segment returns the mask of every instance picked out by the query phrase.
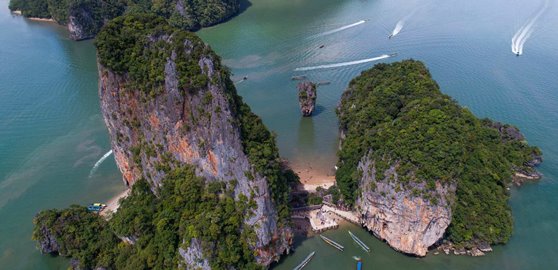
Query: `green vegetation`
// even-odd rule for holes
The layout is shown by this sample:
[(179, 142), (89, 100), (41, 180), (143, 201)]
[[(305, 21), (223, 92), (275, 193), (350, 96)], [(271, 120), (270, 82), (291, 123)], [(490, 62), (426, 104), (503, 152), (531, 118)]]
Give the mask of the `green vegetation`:
[(323, 198), (314, 193), (310, 193), (308, 196), (308, 200), (307, 204), (310, 205), (318, 205), (322, 204), (323, 200)]
[[(142, 14), (136, 13), (117, 18), (108, 23), (103, 31), (99, 33), (95, 42), (100, 63), (107, 68), (118, 74), (127, 74), (131, 80), (130, 89), (137, 89), (148, 91), (151, 96), (157, 95), (164, 85), (164, 70), (166, 62), (174, 51), (176, 54), (176, 65), (179, 77), (180, 87), (193, 90), (206, 86), (209, 79), (203, 74), (198, 62), (202, 56), (208, 56), (219, 59), (198, 37), (193, 34), (171, 26), (162, 18), (152, 14)], [(190, 54), (186, 55), (186, 52), (191, 50)]]
[[(178, 252), (179, 247), (186, 249), (189, 245), (191, 239), (195, 238), (202, 241), (202, 250), (204, 257), (208, 258), (212, 269), (227, 269), (231, 267), (238, 269), (261, 269), (256, 263), (250, 245), (255, 244), (255, 235), (252, 229), (244, 225), (244, 221), (256, 207), (255, 202), (243, 197), (235, 201), (233, 195), (233, 188), (214, 183), (206, 184), (204, 179), (196, 177), (191, 167), (185, 167), (170, 173), (164, 181), (165, 185), (158, 191), (159, 197), (154, 196), (145, 180), (138, 181), (133, 187), (132, 194), (121, 202), (120, 208), (108, 222), (97, 215), (86, 211), (84, 207), (75, 206), (61, 211), (47, 210), (38, 214), (34, 221), (35, 225), (33, 238), (39, 242), (52, 236), (60, 246), (58, 253), (78, 260), (82, 269), (92, 269), (96, 267), (105, 267), (111, 269), (176, 269), (182, 260)], [(127, 237), (135, 241), (134, 245), (120, 241), (116, 235)]]
[(236, 111), (241, 129), (241, 133), (244, 150), (248, 157), (251, 164), (257, 172), (266, 177), (272, 198), (277, 210), (281, 224), (285, 226), (290, 217), (290, 208), (288, 204), (290, 192), (290, 185), (299, 181), (298, 176), (290, 169), (284, 170), (280, 159), (278, 149), (275, 143), (275, 137), (265, 126), (259, 117), (252, 113), (248, 105), (243, 102), (241, 97), (230, 91), (235, 89), (227, 74), (229, 93), (235, 97), (234, 104), (236, 107)]
[(11, 0), (9, 4), (9, 9), (13, 11), (17, 10), (21, 11), (23, 16), (27, 17), (46, 18), (52, 18), (48, 10), (48, 0)]
[[(324, 188), (320, 186), (316, 188), (316, 192), (315, 193), (311, 193), (309, 194), (307, 204), (309, 205), (313, 205), (320, 204), (324, 201), (331, 202), (329, 203), (337, 204), (340, 198), (340, 193), (339, 189), (335, 184), (327, 189), (324, 189)], [(327, 197), (331, 196), (331, 200), (329, 201), (325, 198), (329, 198)]]
[(317, 86), (315, 83), (309, 82), (303, 82), (298, 85), (299, 90), (298, 91), (299, 102), (304, 103), (313, 102), (314, 104), (317, 98), (316, 91)]
[[(459, 245), (466, 246), (477, 242), (504, 243), (509, 239), (512, 229), (512, 217), (507, 201), (509, 195), (505, 188), (510, 182), (513, 169), (532, 170), (525, 164), (541, 153), (537, 148), (529, 146), (526, 142), (515, 139), (508, 140), (493, 127), (490, 120), (479, 120), (467, 109), (461, 107), (450, 97), (441, 93), (438, 86), (422, 63), (411, 60), (390, 64), (379, 64), (362, 74), (351, 82), (339, 109), (340, 125), (346, 136), (339, 154), (339, 168), (336, 175), (337, 183), (345, 200), (351, 205), (357, 197), (360, 174), (356, 167), (362, 158), (369, 153), (376, 169), (375, 181), (383, 181), (385, 171), (391, 166), (395, 166), (401, 187), (413, 191), (414, 196), (422, 196), (435, 205), (439, 199), (433, 196), (436, 182), (444, 185), (453, 184), (457, 186), (456, 196), (453, 206), (453, 215), (451, 224), (447, 231), (449, 239)], [(414, 189), (416, 183), (425, 183), (425, 190)]]
[(84, 29), (89, 34), (94, 34), (98, 32), (103, 25), (105, 20), (111, 19), (122, 14), (124, 11), (124, 1), (120, 0), (65, 0), (61, 1), (57, 0), (47, 0), (49, 13), (52, 18), (61, 24), (67, 24), (70, 16), (76, 17), (78, 24), (87, 27), (92, 27), (89, 29)]
[(196, 30), (202, 27), (210, 26), (220, 22), (230, 17), (238, 12), (240, 7), (240, 0), (214, 0), (210, 1), (204, 0), (195, 0), (183, 1), (184, 6), (181, 9), (177, 8), (177, 0), (156, 1), (154, 0), (150, 6), (150, 11), (169, 20), (170, 24), (176, 27), (187, 30)]
[(80, 37), (75, 38), (88, 38), (93, 36), (100, 31), (106, 20), (110, 20), (124, 13), (126, 1), (122, 0), (32, 0), (11, 0), (9, 6), (10, 10), (20, 10), (24, 16), (28, 17), (51, 18), (59, 23), (64, 25), (68, 23), (71, 15), (75, 19), (75, 23), (80, 26), (81, 30)]
[[(56, 210), (49, 210), (43, 211), (35, 217), (34, 222), (35, 225), (32, 238), (40, 243), (46, 242), (50, 239), (55, 239), (58, 246), (57, 253), (74, 258), (78, 260), (81, 268), (92, 268), (98, 265), (111, 265), (111, 262), (116, 255), (114, 249), (117, 245), (119, 239), (108, 229), (107, 222), (96, 214), (90, 212), (84, 207), (74, 205), (69, 208), (60, 211)], [(47, 251), (51, 252), (53, 248)]]
[[(158, 95), (164, 86), (164, 67), (168, 58), (175, 54), (175, 62), (177, 69), (179, 85), (185, 92), (194, 92), (207, 85), (208, 81), (221, 80), (225, 85), (225, 94), (229, 102), (229, 106), (237, 121), (235, 124), (241, 128), (241, 136), (244, 150), (256, 172), (266, 177), (276, 206), (280, 217), (284, 222), (289, 216), (288, 198), (289, 194), (289, 183), (297, 181), (297, 176), (291, 171), (283, 171), (274, 135), (265, 126), (259, 117), (252, 113), (250, 109), (237, 94), (228, 69), (220, 64), (220, 58), (194, 34), (171, 26), (162, 18), (149, 14), (130, 14), (110, 21), (97, 38), (96, 43), (100, 63), (110, 70), (119, 74), (127, 74), (131, 79), (128, 88), (144, 91), (151, 96)], [(213, 78), (208, 78), (201, 69), (197, 61), (205, 57), (213, 60), (215, 73)], [(204, 96), (204, 100), (213, 98)]]
[[(52, 234), (63, 247), (79, 238), (84, 244), (71, 246), (60, 254), (77, 259), (83, 268), (107, 267), (113, 269), (176, 269), (183, 260), (179, 254), (179, 248), (187, 249), (193, 239), (200, 241), (203, 257), (208, 259), (212, 269), (261, 269), (255, 260), (254, 248), (257, 238), (253, 228), (245, 224), (257, 207), (255, 201), (244, 195), (235, 196), (233, 191), (238, 181), (234, 180), (229, 183), (210, 181), (195, 176), (193, 168), (188, 165), (180, 164), (164, 151), (160, 163), (155, 165), (166, 173), (161, 189), (151, 187), (146, 179), (135, 182), (131, 195), (123, 201), (117, 213), (107, 222), (79, 208), (70, 213), (85, 222), (77, 223), (71, 234), (66, 231), (66, 221), (57, 217), (70, 210), (55, 211), (51, 210), (42, 212), (36, 217), (34, 237), (40, 244)], [(168, 58), (173, 57), (177, 70), (180, 90), (183, 95), (200, 95), (204, 104), (210, 103), (214, 97), (201, 91), (211, 82), (222, 86), (234, 120), (234, 125), (239, 127), (243, 148), (254, 170), (246, 172), (246, 181), (252, 181), (256, 174), (266, 177), (272, 199), (278, 212), (280, 228), (289, 223), (289, 183), (298, 180), (293, 171), (283, 169), (273, 135), (237, 94), (228, 71), (209, 47), (193, 34), (171, 26), (163, 18), (150, 14), (135, 13), (119, 17), (108, 23), (99, 34), (96, 43), (100, 63), (110, 71), (131, 78), (124, 91), (140, 91), (146, 98), (161, 94), (164, 80), (164, 67)], [(141, 155), (154, 156), (161, 147), (139, 138), (141, 143), (130, 149), (137, 164), (141, 164)], [(203, 74), (198, 62), (202, 58), (212, 59), (215, 74), (210, 78)], [(132, 120), (124, 124), (132, 128), (139, 129), (140, 121)], [(115, 236), (126, 237), (136, 243), (130, 244), (118, 240)], [(96, 233), (83, 236), (81, 232), (90, 232), (93, 225)], [(98, 252), (101, 246), (107, 255)], [(171, 170), (171, 162), (177, 169)]]
[(107, 21), (123, 14), (126, 10), (130, 13), (151, 13), (160, 16), (168, 21), (173, 26), (186, 30), (196, 30), (202, 27), (210, 26), (218, 23), (232, 16), (238, 12), (240, 8), (240, 0), (187, 0), (183, 1), (173, 0), (11, 0), (9, 6), (11, 10), (20, 10), (24, 16), (28, 17), (51, 18), (64, 25), (68, 23), (70, 14), (77, 19), (77, 23), (83, 28), (87, 37), (95, 35)]

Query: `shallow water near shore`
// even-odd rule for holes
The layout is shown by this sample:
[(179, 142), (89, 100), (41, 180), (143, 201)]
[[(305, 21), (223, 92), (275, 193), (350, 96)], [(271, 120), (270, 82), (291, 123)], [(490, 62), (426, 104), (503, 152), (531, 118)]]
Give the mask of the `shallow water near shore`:
[[(343, 91), (351, 79), (376, 62), (372, 62), (336, 68), (294, 72), (296, 68), (356, 61), (398, 52), (396, 57), (380, 60), (386, 62), (412, 58), (424, 61), (443, 90), (477, 115), (517, 125), (531, 143), (542, 148), (545, 161), (539, 170), (545, 175), (540, 182), (512, 189), (511, 205), (515, 220), (513, 237), (507, 245), (495, 247), (495, 251), (482, 258), (435, 255), (420, 259), (399, 254), (361, 228), (350, 224), (324, 234), (347, 247), (343, 254), (327, 245), (320, 238), (298, 239), (294, 252), (282, 259), (273, 269), (291, 269), (313, 251), (317, 254), (305, 269), (355, 269), (354, 256), (362, 256), (365, 269), (554, 269), (558, 263), (555, 243), (558, 239), (558, 166), (558, 97), (558, 37), (553, 26), (558, 23), (558, 3), (550, 1), (547, 9), (538, 19), (520, 57), (513, 56), (510, 47), (512, 37), (539, 9), (543, 1), (496, 0), (484, 1), (420, 1), (252, 0), (252, 5), (243, 13), (224, 24), (202, 30), (199, 34), (223, 59), (233, 72), (235, 82), (247, 75), (248, 80), (237, 85), (238, 91), (252, 108), (277, 135), (281, 154), (292, 163), (329, 173), (334, 165), (337, 146), (337, 123), (335, 108)], [(66, 269), (68, 260), (40, 255), (31, 240), (32, 218), (38, 210), (107, 200), (123, 190), (120, 174), (111, 155), (89, 179), (89, 174), (94, 165), (110, 148), (98, 102), (95, 51), (91, 41), (73, 42), (68, 39), (66, 30), (53, 24), (30, 21), (9, 13), (7, 0), (0, 1), (0, 269)], [(319, 86), (317, 109), (313, 118), (302, 119), (298, 108), (295, 75), (305, 75), (313, 81), (331, 81), (330, 85)], [(369, 256), (352, 243), (346, 230), (351, 230), (373, 249)], [(391, 39), (386, 38), (402, 18), (405, 22), (399, 34)], [(367, 22), (334, 32), (363, 20)]]
[[(558, 5), (551, 1), (534, 25), (532, 35), (526, 40), (523, 55), (516, 57), (511, 50), (511, 39), (518, 30), (538, 13), (544, 1), (411, 1), (342, 1), (328, 0), (284, 1), (276, 0), (260, 1), (254, 0), (249, 10), (227, 23), (203, 30), (199, 33), (222, 57), (239, 79), (246, 75), (249, 79), (237, 86), (239, 92), (251, 107), (277, 135), (281, 154), (295, 164), (300, 163), (327, 173), (334, 165), (337, 146), (337, 121), (335, 110), (342, 92), (352, 79), (375, 62), (347, 66), (338, 68), (295, 71), (299, 67), (312, 67), (357, 61), (394, 53), (398, 55), (378, 62), (388, 62), (411, 58), (424, 61), (444, 92), (481, 117), (488, 117), (518, 126), (531, 144), (537, 145), (543, 150), (545, 162), (540, 168), (545, 177), (538, 183), (512, 189), (511, 205), (515, 220), (513, 236), (507, 245), (494, 247), (494, 252), (479, 258), (430, 254), (425, 258), (409, 257), (396, 252), (370, 234), (354, 225), (346, 225), (373, 249), (370, 255), (362, 255), (365, 269), (552, 269), (558, 265), (558, 253), (553, 246), (558, 237), (558, 197), (558, 141), (554, 138), (558, 131), (558, 79), (554, 74), (558, 68), (558, 38), (552, 26), (558, 23)], [(325, 234), (346, 246), (347, 250), (341, 253), (327, 245), (317, 237), (298, 241), (294, 253), (282, 259), (273, 269), (292, 269), (314, 250), (317, 254), (305, 269), (354, 269), (356, 265), (351, 256), (360, 254), (358, 248), (351, 250), (349, 236), (343, 227)], [(318, 114), (310, 119), (301, 119), (296, 98), (296, 82), (290, 77), (304, 75), (313, 81), (331, 81), (330, 85), (318, 87)], [(403, 26), (395, 37), (387, 39), (401, 20)]]
[(7, 9), (8, 1), (0, 0), (0, 269), (67, 269), (69, 260), (40, 255), (31, 238), (33, 216), (40, 210), (52, 208), (62, 208), (74, 203), (84, 205), (98, 201), (106, 201), (124, 189), (119, 172), (112, 157), (106, 159), (89, 178), (89, 174), (94, 165), (110, 148), (108, 136), (100, 111), (97, 92), (97, 71), (94, 46), (91, 41), (75, 42), (68, 39), (66, 30), (52, 23), (31, 21), (18, 16), (12, 16)]

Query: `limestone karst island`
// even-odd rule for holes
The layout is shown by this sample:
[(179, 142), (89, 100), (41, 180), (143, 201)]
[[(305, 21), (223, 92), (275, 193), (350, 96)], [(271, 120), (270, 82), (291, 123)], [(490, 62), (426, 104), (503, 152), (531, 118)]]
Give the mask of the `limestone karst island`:
[(392, 0), (0, 0), (0, 235), (0, 269), (68, 269), (83, 270), (140, 269), (237, 270), (252, 269), (295, 270), (382, 269), (555, 269), (557, 265), (558, 210), (558, 76), (558, 36), (550, 34), (558, 21), (558, 8), (552, 0), (490, 0), (485, 2)]

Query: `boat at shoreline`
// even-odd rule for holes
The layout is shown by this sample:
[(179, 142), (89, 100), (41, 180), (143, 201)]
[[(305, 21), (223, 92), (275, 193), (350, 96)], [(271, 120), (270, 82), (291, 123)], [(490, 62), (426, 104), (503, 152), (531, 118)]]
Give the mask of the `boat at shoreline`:
[(98, 213), (105, 209), (107, 206), (106, 204), (100, 203), (93, 203), (86, 207), (88, 211)]
[(294, 268), (292, 269), (294, 270), (298, 270), (302, 269), (308, 264), (315, 254), (317, 252), (313, 251), (298, 265)]
[(341, 251), (345, 250), (344, 249), (344, 247), (336, 242), (324, 236), (320, 235), (319, 235), (322, 240), (335, 248)]
[(370, 252), (370, 248), (361, 240), (357, 237), (350, 231), (348, 231), (348, 232), (353, 240), (364, 250), (367, 252)]

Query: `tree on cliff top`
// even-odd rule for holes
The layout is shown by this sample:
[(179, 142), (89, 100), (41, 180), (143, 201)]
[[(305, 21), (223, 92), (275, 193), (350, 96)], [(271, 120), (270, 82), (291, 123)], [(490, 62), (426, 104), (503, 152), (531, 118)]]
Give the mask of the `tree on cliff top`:
[(240, 11), (240, 0), (183, 0), (185, 1), (171, 0), (160, 1), (152, 0), (10, 0), (9, 7), (11, 11), (20, 10), (24, 16), (28, 17), (51, 18), (61, 24), (67, 25), (70, 15), (76, 17), (81, 28), (87, 31), (88, 37), (95, 35), (105, 23), (105, 22), (118, 16), (123, 15), (125, 11), (128, 13), (151, 13), (160, 16), (168, 21), (172, 25), (181, 29), (193, 31), (222, 22)]
[(466, 245), (477, 242), (494, 243), (505, 243), (512, 233), (511, 211), (507, 203), (509, 195), (505, 188), (510, 183), (512, 174), (517, 168), (532, 170), (528, 164), (536, 156), (540, 154), (538, 148), (529, 146), (525, 141), (505, 139), (491, 124), (491, 120), (480, 120), (467, 109), (461, 107), (450, 97), (441, 93), (438, 86), (424, 65), (419, 61), (409, 60), (391, 64), (379, 64), (352, 80), (342, 99), (338, 112), (340, 119), (340, 127), (346, 137), (342, 142), (336, 179), (345, 199), (353, 204), (358, 193), (360, 177), (357, 167), (360, 160), (370, 151), (376, 170), (376, 179), (384, 179), (384, 171), (397, 162), (397, 172), (401, 188), (412, 189), (413, 183), (426, 183), (424, 193), (416, 189), (413, 195), (426, 197), (434, 205), (438, 199), (430, 194), (435, 191), (435, 182), (444, 185), (453, 184), (457, 186), (456, 197), (452, 209), (452, 222), (447, 232), (450, 239), (456, 243)]
[[(151, 186), (144, 180), (138, 180), (133, 187), (132, 194), (122, 202), (118, 211), (108, 223), (83, 209), (50, 210), (39, 213), (35, 219), (35, 238), (39, 243), (53, 239), (60, 245), (69, 248), (49, 251), (77, 259), (82, 268), (106, 267), (113, 269), (169, 269), (178, 268), (186, 262), (180, 251), (190, 248), (192, 240), (199, 241), (200, 251), (213, 269), (261, 269), (257, 259), (270, 255), (257, 253), (254, 247), (260, 248), (255, 230), (258, 224), (253, 226), (246, 221), (253, 217), (257, 205), (253, 195), (234, 192), (238, 181), (221, 182), (217, 179), (208, 179), (197, 176), (192, 165), (173, 163), (174, 170), (169, 166), (162, 166), (167, 170), (161, 186)], [(208, 77), (204, 75), (198, 61), (206, 57), (213, 59), (213, 72), (220, 75), (223, 94), (230, 108), (233, 123), (239, 130), (243, 150), (254, 171), (265, 177), (278, 217), (277, 228), (285, 228), (289, 222), (289, 182), (297, 179), (293, 172), (283, 171), (273, 135), (237, 94), (227, 69), (221, 64), (217, 55), (197, 37), (193, 34), (171, 26), (163, 19), (154, 15), (136, 13), (119, 17), (107, 24), (97, 38), (98, 59), (105, 72), (111, 72), (126, 78), (126, 85), (117, 91), (136, 91), (147, 99), (161, 94), (160, 90), (164, 85), (164, 66), (168, 57), (174, 53), (178, 54), (175, 61), (180, 92), (185, 95), (208, 86)], [(71, 216), (84, 221), (67, 227), (61, 216)], [(281, 239), (273, 238), (268, 246), (263, 247), (264, 253)], [(115, 236), (124, 237), (134, 245), (115, 240)], [(137, 128), (133, 123), (124, 123), (125, 127), (131, 129)], [(81, 245), (71, 245), (76, 239), (83, 240)], [(148, 147), (140, 145), (138, 152), (147, 151)], [(99, 245), (106, 251), (100, 258)], [(98, 233), (90, 234), (92, 226)]]
[[(256, 263), (249, 244), (254, 242), (253, 230), (243, 227), (243, 219), (255, 206), (245, 198), (235, 201), (231, 190), (205, 183), (204, 179), (196, 177), (191, 166), (173, 171), (166, 180), (158, 198), (154, 196), (145, 180), (140, 180), (134, 185), (130, 196), (121, 201), (121, 206), (108, 223), (98, 215), (87, 211), (85, 207), (75, 206), (62, 210), (48, 210), (40, 212), (34, 219), (35, 226), (33, 236), (42, 252), (57, 254), (72, 258), (80, 269), (93, 269), (100, 267), (111, 269), (177, 269), (182, 262), (178, 251), (180, 247), (187, 247), (191, 239), (195, 238), (202, 241), (202, 251), (213, 269), (226, 269), (233, 266), (237, 269), (262, 269)], [(133, 245), (121, 241), (117, 236), (125, 236), (134, 241)]]
[[(183, 91), (195, 91), (201, 87), (206, 87), (209, 79), (202, 71), (198, 62), (202, 56), (207, 56), (213, 59), (220, 59), (201, 39), (194, 34), (171, 26), (162, 18), (149, 14), (131, 14), (117, 18), (110, 22), (99, 34), (95, 42), (100, 64), (118, 74), (125, 74), (131, 79), (129, 88), (148, 92), (150, 96), (155, 96), (164, 85), (164, 68), (167, 60), (173, 52), (177, 54), (176, 61), (179, 85)], [(260, 118), (252, 112), (237, 93), (230, 78), (229, 70), (218, 61), (214, 61), (214, 68), (217, 72), (221, 72), (226, 87), (225, 91), (237, 124), (240, 128), (242, 144), (251, 164), (257, 172), (266, 177), (281, 220), (286, 221), (289, 217), (288, 199), (289, 193), (289, 183), (297, 181), (296, 175), (283, 170), (274, 135), (267, 129)], [(190, 51), (188, 56), (185, 51)]]

